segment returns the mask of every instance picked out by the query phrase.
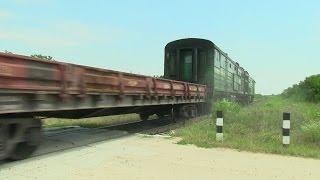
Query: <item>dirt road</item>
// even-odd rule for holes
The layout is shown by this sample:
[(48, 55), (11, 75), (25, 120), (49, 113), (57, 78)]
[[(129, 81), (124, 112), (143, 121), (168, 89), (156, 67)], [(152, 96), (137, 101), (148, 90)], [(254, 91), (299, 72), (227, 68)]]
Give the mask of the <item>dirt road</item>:
[(169, 179), (264, 179), (319, 179), (320, 175), (320, 161), (316, 160), (274, 155), (257, 154), (224, 149), (206, 149), (175, 144), (176, 140), (157, 136), (149, 137), (141, 135), (133, 135), (131, 136), (125, 136), (63, 151), (37, 156), (27, 160), (11, 163), (5, 163), (0, 166), (0, 179), (97, 179)]

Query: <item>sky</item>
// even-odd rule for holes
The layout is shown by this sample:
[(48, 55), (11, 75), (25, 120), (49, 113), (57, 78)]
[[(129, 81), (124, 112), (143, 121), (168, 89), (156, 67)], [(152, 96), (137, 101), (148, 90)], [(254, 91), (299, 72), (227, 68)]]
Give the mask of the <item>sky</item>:
[(320, 1), (316, 0), (271, 0), (267, 1), (247, 0), (236, 1), (226, 0), (199, 0), (195, 1), (181, 0), (163, 0), (159, 1), (137, 0), (121, 0), (117, 1), (97, 0), (84, 1), (68, 0), (0, 0), (0, 51), (8, 51), (23, 55), (40, 54), (49, 55), (60, 61), (129, 72), (148, 75), (163, 75), (163, 67), (164, 47), (168, 42), (178, 39), (191, 37), (208, 39), (212, 41), (249, 72), (256, 81), (256, 92), (263, 94), (278, 94), (288, 87), (302, 80), (307, 76), (320, 73)]

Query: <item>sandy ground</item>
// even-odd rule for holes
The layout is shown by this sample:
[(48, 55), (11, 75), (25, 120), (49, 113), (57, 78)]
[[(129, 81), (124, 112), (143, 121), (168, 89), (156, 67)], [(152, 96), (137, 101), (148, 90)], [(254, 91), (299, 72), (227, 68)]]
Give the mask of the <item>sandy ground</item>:
[(188, 146), (174, 144), (178, 140), (157, 136), (147, 137), (143, 135), (133, 135), (131, 136), (124, 136), (80, 147), (34, 157), (23, 161), (11, 163), (5, 163), (0, 165), (0, 179), (96, 179), (149, 179), (147, 180), (157, 179), (229, 179), (319, 179), (320, 175), (320, 161), (316, 160), (291, 157), (286, 157), (275, 155), (257, 154), (224, 149), (204, 149), (189, 145)]

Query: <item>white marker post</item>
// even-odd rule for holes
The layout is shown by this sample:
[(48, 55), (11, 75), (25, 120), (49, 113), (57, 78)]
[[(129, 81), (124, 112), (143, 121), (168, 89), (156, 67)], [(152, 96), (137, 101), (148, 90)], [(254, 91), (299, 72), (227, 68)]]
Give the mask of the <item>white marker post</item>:
[(216, 141), (221, 142), (223, 141), (223, 112), (221, 111), (217, 111), (216, 127)]
[(290, 143), (290, 113), (285, 113), (287, 112), (283, 113), (283, 128), (282, 132), (283, 138), (282, 143), (283, 141), (283, 146), (285, 146), (285, 147), (289, 145)]

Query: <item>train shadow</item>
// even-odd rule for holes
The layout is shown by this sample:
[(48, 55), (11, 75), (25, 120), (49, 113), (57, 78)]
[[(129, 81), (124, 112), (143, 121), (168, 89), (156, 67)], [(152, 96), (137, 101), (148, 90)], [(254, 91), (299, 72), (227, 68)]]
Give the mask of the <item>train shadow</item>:
[(38, 157), (48, 155), (54, 153), (64, 153), (76, 148), (88, 146), (88, 147), (92, 146), (97, 143), (109, 141), (114, 140), (128, 136), (150, 129), (160, 126), (169, 124), (169, 121), (140, 121), (142, 122), (137, 122), (123, 125), (119, 125), (110, 127), (96, 128), (86, 128), (75, 126), (77, 127), (66, 127), (51, 129), (45, 129), (43, 135), (44, 133), (43, 141), (37, 151), (29, 158), (25, 160), (19, 161), (0, 161), (0, 168), (4, 166), (13, 166), (17, 164), (34, 160)]

